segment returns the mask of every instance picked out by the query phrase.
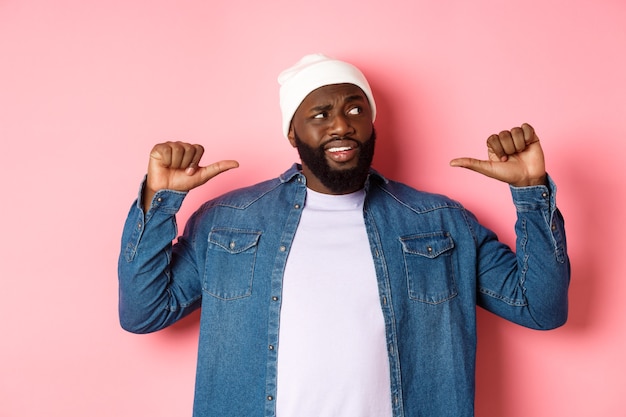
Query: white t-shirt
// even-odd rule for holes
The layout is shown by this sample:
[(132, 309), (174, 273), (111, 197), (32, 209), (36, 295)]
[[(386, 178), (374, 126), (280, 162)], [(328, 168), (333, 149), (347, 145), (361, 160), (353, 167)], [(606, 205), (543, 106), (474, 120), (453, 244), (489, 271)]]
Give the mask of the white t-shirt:
[(318, 193), (309, 189), (301, 218), (286, 265), (283, 288), (278, 354), (277, 417), (391, 417), (391, 404), (389, 362), (386, 345), (384, 320), (380, 304), (374, 265), (363, 218), (364, 191), (338, 196)]

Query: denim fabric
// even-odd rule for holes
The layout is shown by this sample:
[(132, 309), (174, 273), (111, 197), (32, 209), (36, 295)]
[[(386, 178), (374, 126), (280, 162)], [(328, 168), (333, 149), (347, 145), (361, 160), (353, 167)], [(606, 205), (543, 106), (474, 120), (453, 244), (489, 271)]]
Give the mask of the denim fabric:
[[(478, 223), (475, 217), (458, 203), (443, 196), (425, 193), (386, 179), (373, 171), (367, 182), (364, 218), (377, 274), (381, 308), (384, 316), (391, 376), (390, 393), (394, 416), (460, 417), (473, 415), (476, 342), (476, 305), (514, 322), (535, 329), (552, 329), (565, 323), (567, 316), (567, 292), (570, 274), (563, 220), (555, 205), (555, 185), (549, 178), (549, 186), (510, 188), (518, 214), (516, 252), (498, 241), (495, 234)], [(282, 280), (287, 258), (305, 201), (306, 183), (296, 164), (278, 178), (226, 194), (204, 204), (188, 221), (183, 235), (172, 245), (177, 233), (175, 215), (186, 193), (158, 191), (148, 212), (143, 214), (140, 199), (132, 206), (123, 233), (119, 265), (119, 311), (122, 328), (132, 332), (145, 333), (160, 330), (201, 307), (200, 335), (194, 408), (194, 416), (274, 416), (277, 373)]]

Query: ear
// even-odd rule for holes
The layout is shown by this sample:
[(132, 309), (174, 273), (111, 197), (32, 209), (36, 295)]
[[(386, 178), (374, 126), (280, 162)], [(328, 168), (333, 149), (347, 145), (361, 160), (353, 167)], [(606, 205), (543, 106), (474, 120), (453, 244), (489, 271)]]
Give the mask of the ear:
[(293, 125), (293, 122), (290, 126), (287, 137), (291, 145), (295, 148), (296, 146), (295, 133)]

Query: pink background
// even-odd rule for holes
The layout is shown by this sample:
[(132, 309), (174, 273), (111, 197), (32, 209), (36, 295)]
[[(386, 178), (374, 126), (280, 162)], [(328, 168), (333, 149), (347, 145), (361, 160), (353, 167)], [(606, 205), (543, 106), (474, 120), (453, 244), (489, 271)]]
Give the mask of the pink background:
[(141, 336), (126, 333), (118, 326), (116, 262), (122, 225), (146, 167), (148, 153), (155, 142), (173, 139), (203, 143), (211, 160), (237, 158), (242, 165), (189, 195), (179, 216), (181, 224), (200, 202), (221, 192), (279, 174), (298, 156), (281, 135), (276, 74), (308, 52), (324, 52), (358, 64), (370, 79), (379, 104), (377, 168), (389, 177), (461, 200), (506, 241), (512, 244), (514, 212), (506, 185), (447, 165), (454, 156), (485, 156), (484, 141), (489, 134), (529, 121), (541, 137), (550, 172), (559, 185), (559, 204), (566, 218), (573, 272), (569, 323), (553, 332), (528, 331), (480, 311), (477, 416), (535, 417), (626, 416), (626, 327), (624, 234), (626, 122), (626, 6), (622, 0), (570, 1), (361, 1), (164, 1), (0, 0), (0, 115), (2, 212), (0, 331), (0, 413), (1, 417), (80, 416), (185, 416), (191, 413), (197, 341), (197, 314), (162, 332)]

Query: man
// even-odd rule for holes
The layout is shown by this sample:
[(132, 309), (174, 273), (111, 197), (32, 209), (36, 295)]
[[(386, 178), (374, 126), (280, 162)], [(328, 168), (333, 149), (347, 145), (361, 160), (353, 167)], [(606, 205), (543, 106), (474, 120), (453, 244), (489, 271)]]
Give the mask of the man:
[(468, 168), (510, 184), (518, 214), (516, 254), (457, 203), (445, 197), (421, 192), (387, 179), (370, 168), (374, 151), (376, 106), (368, 81), (355, 66), (320, 55), (309, 55), (279, 76), (283, 131), (302, 159), (278, 178), (226, 194), (204, 204), (187, 222), (184, 234), (172, 245), (176, 232), (175, 215), (187, 191), (238, 165), (236, 161), (222, 161), (201, 167), (202, 146), (176, 142), (157, 144), (151, 152), (147, 176), (125, 226), (119, 265), (121, 325), (130, 332), (145, 333), (162, 329), (201, 307), (200, 336), (194, 410), (194, 416), (362, 417), (473, 416), (477, 305), (518, 324), (537, 329), (550, 329), (566, 323), (569, 268), (563, 223), (555, 202), (555, 185), (546, 174), (541, 146), (533, 128), (528, 124), (488, 137), (488, 162), (465, 158), (452, 160), (451, 165)]

